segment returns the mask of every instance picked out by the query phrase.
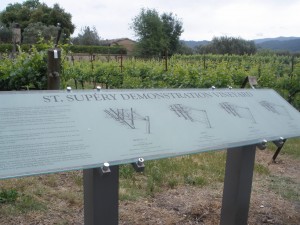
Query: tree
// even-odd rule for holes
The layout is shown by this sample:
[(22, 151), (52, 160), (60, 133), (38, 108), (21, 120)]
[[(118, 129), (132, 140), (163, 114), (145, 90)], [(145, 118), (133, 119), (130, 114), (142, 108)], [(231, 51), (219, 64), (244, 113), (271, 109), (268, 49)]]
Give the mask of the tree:
[(164, 13), (160, 16), (158, 12), (154, 9), (146, 9), (142, 8), (140, 14), (134, 18), (131, 27), (135, 33), (138, 38), (137, 50), (137, 54), (141, 56), (147, 56), (151, 57), (156, 56), (167, 50), (169, 54), (174, 54), (178, 50), (180, 46), (179, 37), (183, 31), (182, 26), (182, 22), (175, 17), (172, 13)]
[(180, 22), (172, 13), (166, 14), (168, 13), (163, 13), (161, 16), (161, 18), (163, 26), (163, 33), (166, 46), (170, 54), (174, 54), (180, 47), (180, 43), (179, 36), (180, 38), (182, 31), (183, 33), (182, 26), (182, 22)]
[(64, 11), (57, 3), (52, 8), (43, 3), (40, 3), (39, 0), (28, 0), (22, 3), (9, 4), (0, 14), (0, 21), (6, 25), (6, 27), (10, 27), (12, 23), (17, 23), (20, 25), (22, 33), (23, 33), (25, 29), (29, 26), (29, 24), (41, 22), (46, 26), (57, 26), (57, 23), (60, 23), (62, 27), (62, 33), (67, 39), (74, 32), (75, 28), (74, 24), (71, 21), (72, 15)]
[(81, 33), (76, 37), (72, 39), (73, 44), (80, 45), (100, 45), (100, 38), (97, 31), (95, 27), (92, 28), (92, 29), (88, 26), (85, 27), (81, 29)]
[(10, 29), (5, 26), (6, 25), (0, 22), (0, 43), (7, 43), (12, 41), (12, 31)]
[(234, 54), (238, 55), (251, 54), (255, 54), (257, 49), (256, 48), (255, 43), (252, 41), (247, 41), (243, 39), (239, 38), (230, 37), (224, 36), (220, 37), (214, 37), (210, 44), (204, 46), (200, 46), (196, 48), (196, 52), (201, 54), (205, 53), (222, 54)]
[(51, 25), (52, 26), (47, 26), (40, 22), (36, 23), (32, 23), (27, 26), (24, 30), (23, 35), (23, 43), (30, 44), (34, 44), (38, 42), (39, 40), (39, 38), (43, 38), (46, 41), (54, 40), (57, 36), (58, 32), (58, 27)]
[(180, 45), (177, 51), (175, 52), (178, 54), (186, 55), (190, 55), (194, 54), (193, 48), (191, 48), (185, 44), (185, 43), (181, 41), (180, 44)]

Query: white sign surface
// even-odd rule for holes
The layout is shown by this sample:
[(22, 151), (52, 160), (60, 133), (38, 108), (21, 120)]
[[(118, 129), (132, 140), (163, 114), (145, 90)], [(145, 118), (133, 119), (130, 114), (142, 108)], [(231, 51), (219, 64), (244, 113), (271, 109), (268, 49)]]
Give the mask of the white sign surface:
[(8, 92), (0, 92), (0, 179), (6, 178), (79, 169), (92, 168), (102, 166), (104, 162), (108, 162), (112, 165), (134, 162), (140, 157), (146, 160), (162, 158), (260, 143), (264, 138), (268, 141), (300, 136), (300, 113), (289, 104), (273, 90), (234, 90), (170, 89), (156, 90), (138, 90), (62, 91)]

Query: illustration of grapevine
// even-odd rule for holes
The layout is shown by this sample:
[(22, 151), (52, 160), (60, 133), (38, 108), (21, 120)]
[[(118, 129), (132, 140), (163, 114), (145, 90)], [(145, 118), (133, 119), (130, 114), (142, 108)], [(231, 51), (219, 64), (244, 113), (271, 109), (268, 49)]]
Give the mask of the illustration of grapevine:
[(141, 122), (141, 121), (145, 123), (145, 130), (147, 134), (150, 134), (150, 117), (148, 116), (142, 116), (134, 110), (133, 109), (133, 108), (128, 109), (118, 108), (108, 108), (110, 109), (105, 109), (104, 111), (108, 116), (109, 117), (113, 119), (119, 123), (131, 129), (136, 129), (141, 125), (137, 122)]
[(229, 114), (236, 117), (241, 118), (247, 119), (251, 121), (252, 123), (256, 123), (256, 121), (251, 111), (248, 107), (244, 107), (240, 106), (227, 102), (223, 102), (221, 103), (220, 104), (221, 108), (223, 109)]
[(188, 121), (194, 122), (198, 122), (204, 124), (207, 128), (211, 128), (211, 124), (206, 111), (207, 110), (203, 110), (190, 107), (182, 105), (183, 104), (173, 104), (169, 106), (169, 109), (175, 113), (179, 118), (182, 118)]
[(259, 102), (261, 106), (262, 106), (269, 111), (278, 115), (285, 116), (290, 117), (288, 118), (292, 119), (290, 115), (284, 106), (275, 104), (267, 101), (261, 101)]

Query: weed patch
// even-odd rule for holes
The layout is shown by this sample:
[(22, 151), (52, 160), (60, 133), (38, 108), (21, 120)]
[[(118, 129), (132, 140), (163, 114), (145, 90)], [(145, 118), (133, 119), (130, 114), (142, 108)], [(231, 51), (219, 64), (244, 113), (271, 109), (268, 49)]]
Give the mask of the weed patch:
[(270, 178), (269, 188), (277, 194), (278, 194), (284, 198), (290, 200), (296, 201), (300, 201), (300, 188), (299, 184), (295, 182), (290, 178), (286, 177), (272, 176)]
[(259, 174), (262, 175), (268, 175), (270, 174), (270, 170), (265, 166), (261, 164), (256, 163), (254, 167), (254, 172)]
[(18, 197), (18, 192), (16, 190), (12, 189), (8, 190), (1, 190), (0, 193), (0, 204), (3, 203), (12, 203), (16, 201)]
[(45, 210), (46, 208), (46, 206), (44, 204), (37, 200), (33, 197), (29, 195), (21, 195), (17, 202), (16, 202), (15, 206), (17, 210), (23, 213), (30, 212), (28, 211)]

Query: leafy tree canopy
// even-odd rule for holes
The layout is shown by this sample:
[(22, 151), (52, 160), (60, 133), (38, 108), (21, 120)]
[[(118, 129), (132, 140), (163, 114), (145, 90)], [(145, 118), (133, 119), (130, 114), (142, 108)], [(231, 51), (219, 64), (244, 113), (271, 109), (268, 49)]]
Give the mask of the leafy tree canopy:
[(27, 26), (24, 30), (23, 35), (23, 43), (30, 44), (34, 44), (38, 42), (41, 38), (45, 40), (43, 41), (50, 41), (51, 39), (55, 39), (57, 36), (58, 31), (58, 27), (52, 25), (48, 26), (47, 26), (40, 22), (36, 23), (32, 23)]
[(7, 43), (12, 41), (12, 31), (5, 26), (5, 24), (3, 24), (0, 20), (0, 43)]
[(78, 34), (78, 36), (72, 39), (73, 44), (80, 45), (100, 45), (100, 38), (97, 31), (95, 27), (91, 28), (88, 26), (81, 28), (81, 33)]
[(210, 44), (203, 46), (199, 46), (196, 48), (196, 52), (199, 53), (204, 53), (223, 54), (234, 54), (238, 55), (251, 54), (255, 54), (257, 50), (254, 41), (247, 41), (241, 38), (237, 38), (231, 37), (224, 36), (220, 37), (214, 37)]
[(182, 22), (175, 16), (171, 13), (164, 13), (161, 15), (154, 9), (146, 9), (142, 8), (139, 15), (134, 18), (131, 27), (135, 33), (138, 38), (137, 50), (137, 54), (141, 56), (146, 56), (150, 57), (157, 56), (161, 53), (166, 50), (171, 54), (174, 54), (180, 47), (179, 38), (183, 31), (182, 26)]
[(21, 3), (9, 4), (6, 9), (0, 12), (0, 21), (6, 25), (6, 27), (11, 27), (13, 23), (17, 23), (20, 25), (22, 32), (31, 24), (40, 22), (46, 26), (56, 26), (59, 22), (64, 30), (62, 32), (67, 39), (73, 33), (75, 29), (75, 25), (72, 23), (71, 18), (72, 18), (71, 14), (64, 11), (58, 4), (54, 4), (53, 8), (49, 7), (45, 4), (38, 1), (40, 0), (28, 0), (20, 4)]

